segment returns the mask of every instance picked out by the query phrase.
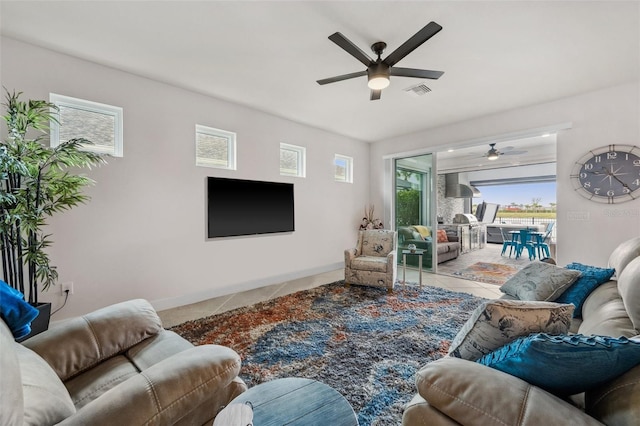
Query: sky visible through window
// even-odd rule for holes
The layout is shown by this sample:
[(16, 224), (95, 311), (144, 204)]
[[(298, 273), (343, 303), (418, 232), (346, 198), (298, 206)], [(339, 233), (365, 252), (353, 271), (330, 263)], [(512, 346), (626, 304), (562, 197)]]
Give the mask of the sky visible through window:
[(506, 185), (477, 186), (483, 196), (473, 199), (473, 204), (477, 204), (483, 201), (487, 202), (500, 204), (501, 207), (505, 207), (515, 203), (518, 205), (523, 205), (531, 204), (533, 199), (540, 199), (539, 204), (545, 207), (549, 207), (551, 203), (556, 203), (556, 182), (545, 182), (543, 183), (533, 183)]

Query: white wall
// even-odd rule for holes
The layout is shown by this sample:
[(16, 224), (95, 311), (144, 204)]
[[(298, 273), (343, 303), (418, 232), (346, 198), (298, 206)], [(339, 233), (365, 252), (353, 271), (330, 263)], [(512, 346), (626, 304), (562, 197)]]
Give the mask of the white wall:
[[(339, 268), (343, 263), (343, 251), (355, 243), (363, 208), (369, 201), (369, 144), (278, 118), (268, 114), (5, 38), (1, 45), (1, 84), (10, 90), (24, 91), (23, 99), (48, 99), (50, 92), (124, 107), (124, 158), (111, 158), (107, 165), (87, 173), (98, 183), (87, 191), (92, 198), (90, 202), (54, 218), (49, 222), (54, 244), (50, 251), (53, 262), (58, 268), (61, 282), (73, 281), (75, 291), (64, 308), (54, 319), (81, 314), (112, 303), (138, 297), (147, 298), (158, 308), (166, 308)], [(207, 240), (205, 216), (205, 176), (218, 176), (295, 183), (296, 231), (291, 233)], [(195, 167), (195, 123), (237, 132), (237, 171)], [(305, 146), (307, 150), (307, 178), (292, 178), (279, 176), (279, 142)], [(347, 184), (333, 181), (333, 157), (335, 153), (351, 156), (354, 160), (354, 184)], [(42, 294), (42, 299), (54, 303), (54, 309), (62, 303), (61, 291), (57, 288)]]
[(619, 243), (640, 234), (640, 199), (616, 205), (605, 205), (589, 201), (574, 192), (569, 176), (575, 162), (589, 150), (610, 144), (626, 144), (640, 146), (640, 84), (636, 82), (538, 105), (526, 107), (506, 112), (433, 129), (419, 133), (382, 141), (371, 145), (371, 201), (377, 204), (381, 204), (390, 185), (379, 171), (383, 169), (384, 158), (399, 153), (409, 153), (458, 145), (476, 139), (513, 133), (571, 122), (571, 129), (559, 132), (557, 139), (557, 235), (558, 239), (557, 258), (559, 265), (573, 261), (602, 266), (606, 265), (610, 253)]

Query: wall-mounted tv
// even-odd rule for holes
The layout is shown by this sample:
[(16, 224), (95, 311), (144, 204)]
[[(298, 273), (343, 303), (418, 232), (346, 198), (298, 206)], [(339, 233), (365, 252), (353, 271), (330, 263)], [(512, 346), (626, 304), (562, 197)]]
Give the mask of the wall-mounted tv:
[(249, 235), (285, 232), (291, 232), (295, 231), (294, 210), (294, 184), (286, 183), (246, 180), (212, 177), (208, 177), (207, 184), (208, 207), (207, 211), (208, 229), (207, 233), (209, 238)]

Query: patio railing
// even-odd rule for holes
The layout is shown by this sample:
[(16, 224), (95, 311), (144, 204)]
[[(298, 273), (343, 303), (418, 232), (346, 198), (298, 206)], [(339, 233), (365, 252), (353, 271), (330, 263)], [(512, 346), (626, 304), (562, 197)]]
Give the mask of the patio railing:
[[(546, 218), (532, 217), (528, 218), (524, 217), (510, 218), (500, 218), (496, 217), (494, 223), (511, 224), (527, 226), (528, 225), (546, 225), (552, 222), (556, 222), (556, 218)], [(551, 237), (552, 241), (556, 241), (556, 229), (557, 225), (554, 225), (552, 230)]]

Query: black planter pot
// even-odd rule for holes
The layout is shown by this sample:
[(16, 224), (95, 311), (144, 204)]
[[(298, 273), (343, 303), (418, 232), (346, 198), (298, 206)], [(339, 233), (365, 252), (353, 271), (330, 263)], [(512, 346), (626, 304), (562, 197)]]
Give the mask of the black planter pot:
[(47, 330), (49, 326), (50, 321), (51, 309), (51, 303), (39, 303), (34, 305), (34, 306), (39, 312), (38, 316), (32, 321), (31, 326), (31, 332), (26, 336), (17, 340), (19, 343), (42, 332)]

